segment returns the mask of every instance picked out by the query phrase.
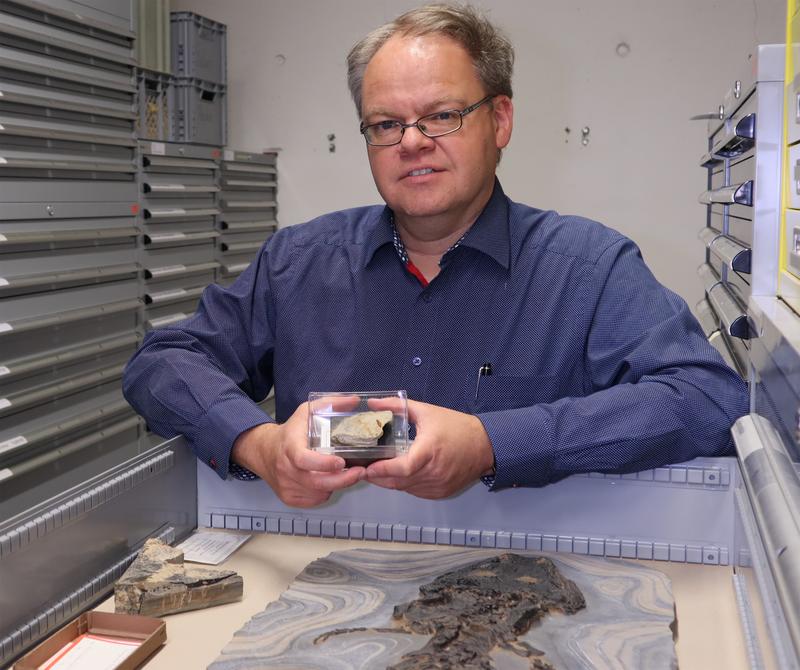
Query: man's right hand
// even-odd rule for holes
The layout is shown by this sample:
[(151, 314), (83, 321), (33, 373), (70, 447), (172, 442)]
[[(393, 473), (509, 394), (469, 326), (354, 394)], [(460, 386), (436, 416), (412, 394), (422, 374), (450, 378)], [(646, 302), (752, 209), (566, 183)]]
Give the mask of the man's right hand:
[(341, 457), (318, 453), (308, 448), (308, 403), (303, 403), (284, 424), (261, 424), (241, 433), (234, 443), (230, 459), (248, 469), (266, 481), (284, 504), (294, 507), (313, 507), (326, 503), (333, 491), (349, 487), (361, 480), (365, 474), (363, 466), (344, 469), (345, 463)]

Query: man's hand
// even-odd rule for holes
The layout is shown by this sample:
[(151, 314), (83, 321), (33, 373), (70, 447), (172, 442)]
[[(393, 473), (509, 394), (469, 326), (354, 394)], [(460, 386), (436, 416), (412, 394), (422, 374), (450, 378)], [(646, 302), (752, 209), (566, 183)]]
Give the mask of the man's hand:
[(402, 490), (422, 498), (437, 499), (454, 495), (483, 475), (491, 473), (495, 461), (490, 440), (480, 420), (474, 416), (429, 404), (408, 400), (409, 421), (416, 423), (416, 438), (409, 453), (392, 459), (375, 462), (366, 468), (366, 477), (369, 482), (386, 488)]
[(351, 486), (364, 477), (364, 467), (344, 469), (345, 463), (341, 457), (318, 453), (308, 448), (308, 404), (304, 402), (284, 424), (261, 424), (242, 433), (235, 442), (231, 454), (232, 460), (253, 472), (266, 481), (284, 503), (294, 507), (313, 507), (326, 503), (333, 491)]

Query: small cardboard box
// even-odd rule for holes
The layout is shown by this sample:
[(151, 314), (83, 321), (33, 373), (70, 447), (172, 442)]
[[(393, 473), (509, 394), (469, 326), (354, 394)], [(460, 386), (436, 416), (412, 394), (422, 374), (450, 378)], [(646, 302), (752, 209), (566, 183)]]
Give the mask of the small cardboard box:
[(166, 641), (166, 623), (160, 619), (131, 615), (91, 611), (83, 614), (49, 637), (20, 659), (14, 666), (14, 670), (35, 670), (72, 641), (84, 634), (89, 633), (97, 635), (128, 639), (141, 642), (134, 652), (118, 665), (114, 670), (133, 670), (143, 663), (146, 659)]

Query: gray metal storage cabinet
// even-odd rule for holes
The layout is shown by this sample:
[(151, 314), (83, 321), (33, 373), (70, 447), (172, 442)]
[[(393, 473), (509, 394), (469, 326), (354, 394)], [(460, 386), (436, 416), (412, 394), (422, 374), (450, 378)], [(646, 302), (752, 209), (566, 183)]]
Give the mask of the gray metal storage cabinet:
[(219, 234), (215, 225), (218, 213), (219, 150), (210, 147), (141, 141), (141, 169), (139, 175), (141, 204), (140, 221), (142, 240), (140, 248), (140, 262), (143, 268), (144, 284), (143, 294), (144, 308), (143, 321), (147, 330), (180, 321), (193, 313), (203, 289), (214, 281), (219, 265), (215, 258), (215, 241)]
[(4, 519), (137, 454), (141, 423), (122, 398), (119, 383), (124, 363), (137, 346), (139, 300), (135, 216), (137, 205), (134, 123), (134, 82), (130, 7), (128, 2), (76, 3), (62, 0), (45, 5), (31, 0), (17, 0), (0, 4), (0, 326), (0, 519)]
[(708, 337), (730, 365), (744, 377), (748, 377), (751, 359), (751, 339), (758, 335), (746, 310), (751, 296), (775, 294), (778, 272), (775, 253), (778, 246), (780, 199), (780, 148), (782, 132), (783, 69), (784, 49), (782, 45), (763, 45), (758, 47), (750, 73), (734, 82), (719, 108), (719, 115), (708, 123), (708, 147), (699, 164), (707, 170), (707, 187), (698, 200), (706, 206), (706, 224), (698, 233), (704, 245), (704, 261), (698, 269), (706, 295), (695, 308)]
[(220, 267), (217, 282), (227, 286), (252, 262), (261, 246), (277, 230), (277, 151), (260, 154), (241, 151), (225, 150), (221, 168), (221, 214), (219, 219), (220, 236), (217, 257)]

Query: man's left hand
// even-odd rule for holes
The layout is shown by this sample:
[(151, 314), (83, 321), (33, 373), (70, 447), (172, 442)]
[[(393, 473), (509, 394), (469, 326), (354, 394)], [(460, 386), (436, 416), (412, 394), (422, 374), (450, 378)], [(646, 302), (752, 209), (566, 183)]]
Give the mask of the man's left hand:
[(490, 440), (480, 420), (475, 416), (425, 403), (408, 400), (409, 421), (416, 424), (416, 438), (409, 453), (392, 459), (375, 462), (366, 468), (366, 480), (384, 488), (402, 490), (422, 498), (437, 499), (454, 495), (483, 475), (491, 473), (494, 463), (494, 457)]

